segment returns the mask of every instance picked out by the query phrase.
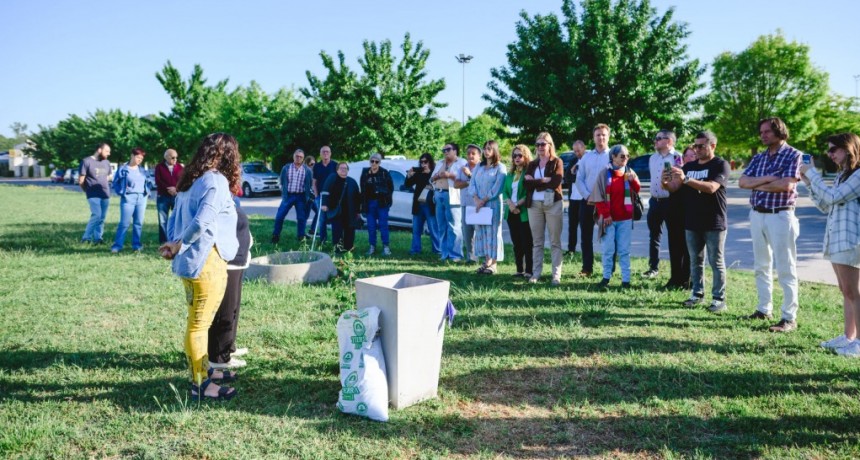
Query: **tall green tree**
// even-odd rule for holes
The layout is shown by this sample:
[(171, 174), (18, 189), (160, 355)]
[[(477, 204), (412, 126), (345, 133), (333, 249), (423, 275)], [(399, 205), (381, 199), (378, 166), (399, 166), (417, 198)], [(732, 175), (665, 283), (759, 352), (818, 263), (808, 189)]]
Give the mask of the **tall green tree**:
[(504, 159), (509, 154), (512, 146), (509, 133), (506, 126), (496, 117), (487, 113), (483, 113), (475, 117), (469, 119), (466, 123), (459, 131), (457, 137), (457, 141), (463, 149), (469, 142), (482, 146), (487, 140), (495, 140), (499, 142), (500, 146), (500, 150)]
[(388, 39), (379, 43), (363, 41), (364, 54), (358, 60), (360, 74), (350, 69), (342, 52), (337, 52), (337, 61), (325, 52), (319, 53), (327, 73), (324, 80), (307, 71), (309, 86), (300, 91), (309, 101), (302, 114), (302, 138), (306, 148), (314, 148), (324, 143), (331, 145), (341, 158), (365, 158), (372, 150), (388, 153), (414, 153), (436, 147), (442, 130), (436, 110), (446, 105), (435, 100), (445, 86), (443, 80), (427, 80), (425, 68), (429, 53), (420, 41), (414, 44), (407, 33), (400, 48), (402, 54), (398, 60)]
[(724, 147), (737, 152), (754, 152), (761, 149), (757, 126), (758, 121), (768, 116), (778, 116), (785, 121), (789, 129), (792, 144), (808, 142), (816, 135), (816, 114), (826, 102), (828, 87), (828, 75), (814, 66), (809, 57), (809, 46), (795, 42), (789, 42), (779, 31), (775, 34), (761, 36), (746, 49), (737, 54), (726, 52), (716, 57), (713, 66), (711, 90), (705, 105), (706, 120), (718, 136), (720, 143)]
[(603, 122), (611, 125), (613, 142), (624, 142), (635, 149), (651, 147), (650, 139), (659, 128), (673, 129), (682, 134), (689, 129), (687, 118), (693, 108), (693, 94), (702, 87), (700, 77), (705, 70), (698, 60), (688, 60), (685, 41), (689, 34), (686, 24), (673, 21), (674, 8), (659, 16), (648, 0), (583, 0), (578, 14), (574, 0), (563, 0), (561, 19), (554, 14), (529, 16), (524, 10), (516, 26), (517, 40), (508, 45), (507, 66), (491, 70), (492, 81), (487, 85), (491, 93), (483, 95), (492, 110), (505, 125), (518, 129), (524, 138), (531, 138), (540, 131), (548, 131), (558, 139), (591, 138), (593, 125)]
[(99, 143), (106, 142), (111, 145), (112, 153), (111, 161), (121, 163), (127, 161), (132, 148), (140, 146), (150, 153), (154, 153), (151, 147), (158, 138), (157, 133), (149, 121), (129, 113), (114, 109), (108, 111), (98, 110), (84, 118), (77, 115), (72, 115), (61, 121), (54, 127), (39, 126), (39, 131), (30, 137), (36, 146), (32, 153), (41, 163), (47, 165), (52, 163), (57, 167), (76, 167), (82, 158), (93, 153)]
[(265, 93), (256, 81), (252, 81), (248, 87), (239, 87), (228, 95), (221, 113), (224, 129), (237, 138), (243, 159), (268, 161), (284, 152), (287, 147), (295, 143), (296, 120), (303, 104), (292, 90), (282, 89), (272, 95)]
[(163, 144), (157, 148), (168, 147), (176, 150), (184, 162), (192, 157), (203, 138), (212, 132), (224, 130), (223, 111), (227, 102), (227, 79), (219, 81), (213, 85), (208, 85), (200, 65), (195, 65), (187, 80), (183, 80), (181, 73), (168, 61), (160, 72), (156, 73), (156, 78), (170, 97), (173, 105), (169, 113), (160, 113), (153, 122), (160, 134)]

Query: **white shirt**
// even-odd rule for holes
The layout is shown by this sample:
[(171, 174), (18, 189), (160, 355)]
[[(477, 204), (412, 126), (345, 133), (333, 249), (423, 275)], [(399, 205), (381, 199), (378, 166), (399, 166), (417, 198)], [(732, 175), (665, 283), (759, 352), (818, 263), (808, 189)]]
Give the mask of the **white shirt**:
[[(435, 168), (431, 176), (432, 177), (437, 175), (441, 172), (454, 172), (455, 174), (462, 169), (462, 167), (466, 166), (467, 164), (466, 160), (458, 157), (454, 162), (448, 165), (445, 159), (443, 159), (437, 163)], [(448, 178), (448, 189), (454, 189), (454, 179)], [(433, 187), (436, 188), (435, 181)]]
[(597, 180), (598, 174), (604, 171), (609, 163), (609, 148), (602, 151), (592, 150), (587, 151), (579, 161), (579, 165), (575, 184), (580, 194), (584, 199), (588, 199)]
[(668, 161), (671, 165), (680, 167), (682, 164), (682, 157), (678, 152), (673, 149), (664, 155), (658, 152), (653, 153), (649, 159), (650, 181), (650, 193), (651, 197), (662, 199), (669, 197), (670, 193), (663, 188), (661, 178), (664, 168), (664, 163)]

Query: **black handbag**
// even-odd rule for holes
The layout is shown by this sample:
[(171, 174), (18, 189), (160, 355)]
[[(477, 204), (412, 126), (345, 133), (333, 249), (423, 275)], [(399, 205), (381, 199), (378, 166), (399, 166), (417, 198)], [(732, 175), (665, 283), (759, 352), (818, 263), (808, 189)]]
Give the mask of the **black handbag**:
[(644, 206), (639, 193), (635, 192), (631, 189), (631, 198), (633, 206), (633, 221), (640, 221), (644, 213)]

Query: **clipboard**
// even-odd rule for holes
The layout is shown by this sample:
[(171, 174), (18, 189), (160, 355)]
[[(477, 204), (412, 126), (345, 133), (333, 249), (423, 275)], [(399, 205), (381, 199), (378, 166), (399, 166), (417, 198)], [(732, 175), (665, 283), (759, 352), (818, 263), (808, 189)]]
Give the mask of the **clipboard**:
[(493, 211), (488, 207), (484, 206), (476, 213), (476, 206), (465, 206), (465, 223), (468, 225), (491, 225), (492, 221)]

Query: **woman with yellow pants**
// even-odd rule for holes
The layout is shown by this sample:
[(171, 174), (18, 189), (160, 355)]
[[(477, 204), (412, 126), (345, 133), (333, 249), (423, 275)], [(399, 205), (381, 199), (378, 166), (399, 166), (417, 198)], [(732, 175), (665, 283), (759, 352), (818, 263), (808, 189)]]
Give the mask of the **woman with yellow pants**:
[(207, 136), (186, 168), (178, 184), (174, 212), (168, 220), (168, 242), (158, 248), (163, 257), (172, 261), (172, 271), (183, 280), (188, 307), (187, 328), (185, 336), (185, 350), (191, 373), (191, 394), (194, 399), (229, 400), (237, 394), (235, 389), (219, 385), (236, 379), (236, 373), (209, 368), (207, 354), (208, 330), (223, 298), (227, 282), (227, 261), (234, 258), (238, 249), (236, 230), (237, 215), (231, 192), (240, 190), (240, 157), (236, 140), (223, 132)]

